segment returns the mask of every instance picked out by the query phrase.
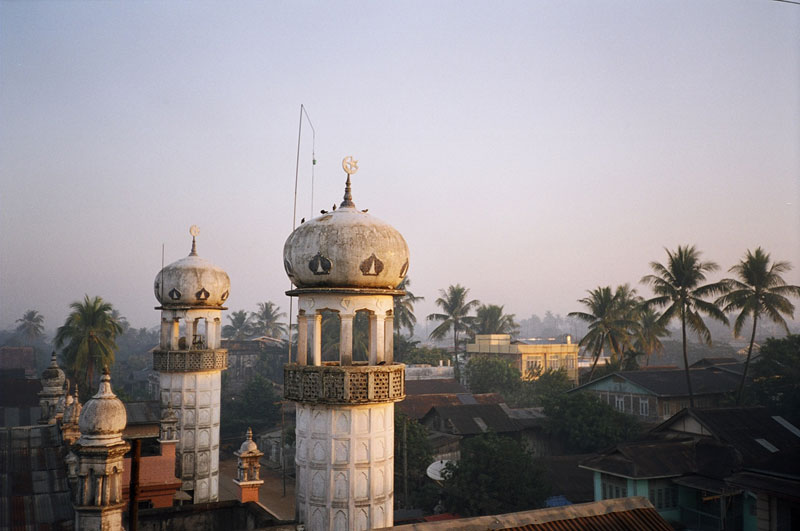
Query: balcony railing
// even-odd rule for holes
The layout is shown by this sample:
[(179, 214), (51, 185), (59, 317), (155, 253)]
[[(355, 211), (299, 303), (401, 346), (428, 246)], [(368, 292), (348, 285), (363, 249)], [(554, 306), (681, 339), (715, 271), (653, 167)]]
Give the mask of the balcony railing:
[(391, 402), (399, 401), (405, 398), (405, 364), (399, 364), (373, 366), (365, 365), (342, 366), (336, 365), (308, 366), (289, 364), (284, 366), (284, 397), (288, 400), (309, 403), (340, 404), (357, 404)]

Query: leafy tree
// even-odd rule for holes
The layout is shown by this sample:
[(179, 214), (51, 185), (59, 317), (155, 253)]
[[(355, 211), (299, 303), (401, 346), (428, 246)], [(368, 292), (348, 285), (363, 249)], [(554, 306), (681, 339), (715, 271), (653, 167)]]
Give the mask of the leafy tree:
[(247, 385), (240, 396), (227, 396), (222, 400), (221, 424), (220, 429), (224, 437), (241, 437), (248, 427), (252, 427), (254, 431), (267, 429), (275, 425), (280, 418), (280, 397), (275, 390), (274, 384), (258, 373)]
[(279, 338), (286, 334), (286, 325), (279, 321), (287, 316), (285, 312), (279, 312), (280, 308), (270, 301), (267, 301), (262, 303), (258, 303), (258, 310), (250, 315), (250, 320), (252, 324), (252, 333), (257, 336), (265, 336)]
[(394, 351), (393, 358), (396, 362), (407, 363), (417, 363), (407, 361), (412, 352), (418, 348), (420, 342), (395, 331), (393, 346)]
[(474, 336), (478, 334), (508, 334), (513, 335), (517, 333), (519, 329), (518, 325), (515, 321), (515, 314), (503, 314), (503, 306), (493, 305), (482, 305), (477, 308), (475, 317), (470, 325), (470, 334)]
[(712, 296), (724, 291), (724, 283), (703, 284), (707, 272), (713, 272), (719, 268), (715, 262), (704, 262), (700, 260), (700, 253), (692, 246), (679, 246), (674, 253), (667, 249), (668, 261), (666, 266), (656, 262), (649, 263), (655, 274), (647, 275), (640, 281), (651, 286), (655, 296), (647, 301), (648, 306), (657, 308), (666, 307), (659, 321), (665, 325), (674, 318), (680, 319), (682, 337), (684, 366), (691, 407), (694, 407), (693, 393), (688, 363), (686, 330), (687, 326), (696, 333), (699, 339), (709, 345), (711, 344), (711, 335), (702, 318), (703, 314), (727, 324), (728, 320), (725, 315), (715, 303), (704, 300), (705, 297)]
[(529, 371), (526, 379), (521, 381), (516, 392), (510, 396), (509, 404), (515, 407), (541, 407), (546, 403), (559, 397), (571, 389), (573, 385), (564, 368), (543, 370), (540, 366), (539, 370)]
[(395, 467), (394, 471), (395, 479), (394, 484), (399, 503), (406, 508), (418, 507), (430, 511), (438, 498), (435, 485), (427, 476), (427, 468), (433, 461), (432, 449), (428, 436), (428, 431), (425, 426), (396, 410), (395, 415), (395, 430), (394, 445)]
[(395, 335), (400, 335), (403, 328), (408, 330), (409, 336), (413, 336), (414, 328), (417, 321), (414, 312), (414, 303), (424, 300), (424, 297), (414, 295), (410, 290), (411, 281), (409, 277), (405, 277), (397, 287), (396, 289), (405, 291), (405, 295), (397, 295), (393, 297), (394, 303), (394, 329)]
[(547, 430), (561, 440), (568, 451), (575, 453), (589, 453), (631, 438), (638, 434), (641, 430), (640, 424), (634, 417), (617, 411), (607, 404), (599, 401), (592, 393), (575, 391), (546, 402), (544, 411), (547, 418)]
[(760, 350), (760, 354), (753, 364), (752, 371), (752, 385), (748, 385), (745, 390), (745, 397), (749, 402), (753, 402), (769, 407), (773, 413), (783, 416), (797, 426), (800, 421), (800, 335), (789, 335), (782, 339), (768, 338)]
[(435, 313), (428, 315), (427, 320), (442, 321), (430, 334), (431, 339), (443, 339), (452, 329), (454, 345), (454, 357), (456, 370), (459, 371), (458, 342), (459, 332), (466, 332), (474, 318), (468, 314), (479, 304), (478, 300), (467, 301), (469, 289), (457, 284), (449, 286), (447, 290), (440, 290), (440, 297), (435, 301), (437, 306), (441, 309), (443, 313)]
[(470, 357), (466, 367), (466, 374), (469, 387), (473, 393), (483, 393), (496, 392), (510, 396), (516, 391), (520, 384), (521, 378), (519, 370), (505, 360), (499, 358), (480, 355)]
[(16, 320), (18, 324), (15, 330), (24, 337), (27, 341), (32, 343), (43, 336), (44, 328), (43, 326), (44, 318), (37, 310), (28, 310), (24, 313), (22, 318)]
[(526, 450), (521, 442), (489, 432), (473, 438), (463, 440), (461, 450), (461, 458), (458, 462), (450, 463), (445, 467), (445, 478), (443, 492), (443, 502), (448, 511), (468, 516), (504, 513), (540, 508), (549, 492), (543, 471)]
[(569, 312), (569, 316), (579, 319), (589, 324), (589, 332), (579, 341), (580, 346), (592, 351), (594, 360), (589, 375), (588, 380), (592, 379), (599, 358), (604, 348), (608, 348), (612, 358), (621, 356), (623, 349), (630, 344), (630, 329), (636, 325), (631, 319), (632, 305), (631, 290), (626, 285), (618, 287), (613, 293), (610, 286), (596, 288), (588, 292), (589, 296), (579, 300), (587, 308), (588, 312)]
[(223, 325), (222, 334), (224, 338), (232, 340), (244, 340), (252, 337), (253, 331), (253, 325), (251, 317), (245, 309), (233, 312), (227, 316), (230, 322), (230, 324)]
[(121, 324), (112, 316), (113, 306), (98, 296), (91, 298), (86, 294), (83, 302), (76, 301), (70, 304), (71, 311), (63, 325), (57, 329), (55, 340), (56, 348), (63, 348), (62, 352), (68, 369), (73, 379), (78, 382), (83, 396), (87, 396), (94, 379), (95, 367), (110, 366), (114, 363), (117, 346), (115, 340), (122, 330)]
[(800, 286), (787, 285), (781, 274), (792, 269), (790, 263), (783, 261), (770, 263), (770, 255), (758, 247), (753, 253), (748, 249), (745, 258), (729, 269), (738, 277), (724, 279), (725, 293), (715, 303), (722, 307), (723, 312), (740, 312), (734, 322), (734, 334), (738, 337), (748, 317), (752, 318), (752, 330), (745, 365), (737, 395), (737, 404), (741, 400), (751, 358), (758, 320), (762, 315), (779, 325), (789, 334), (789, 330), (783, 315), (788, 315), (793, 318), (794, 306), (786, 296), (800, 296)]
[(397, 360), (407, 364), (428, 364), (433, 366), (437, 366), (440, 360), (446, 362), (452, 360), (451, 355), (444, 350), (440, 348), (421, 346), (415, 346), (406, 354), (402, 360)]

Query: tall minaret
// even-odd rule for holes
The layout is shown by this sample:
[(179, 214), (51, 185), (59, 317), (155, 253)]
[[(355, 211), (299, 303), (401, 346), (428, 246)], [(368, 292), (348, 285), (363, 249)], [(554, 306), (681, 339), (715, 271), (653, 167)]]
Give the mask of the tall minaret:
[(192, 495), (194, 504), (218, 500), (219, 435), (221, 384), (221, 371), (227, 369), (227, 351), (220, 348), (223, 304), (229, 295), (230, 281), (226, 272), (198, 256), (196, 246), (197, 226), (191, 226), (192, 248), (188, 256), (163, 268), (155, 278), (155, 296), (161, 304), (161, 331), (159, 348), (153, 353), (153, 368), (160, 373), (160, 399), (162, 408), (172, 408), (178, 416), (176, 460), (177, 475), (182, 481), (182, 490)]
[[(389, 225), (356, 208), (352, 198), (350, 177), (357, 171), (357, 161), (349, 157), (342, 162), (347, 178), (344, 199), (339, 208), (301, 224), (288, 238), (284, 247), (284, 266), (295, 288), (288, 295), (298, 297), (298, 357), (284, 367), (284, 398), (296, 402), (296, 504), (299, 521), (311, 531), (389, 527), (393, 525), (394, 421), (394, 402), (404, 399), (404, 364), (393, 363), (393, 296), (405, 293), (395, 288), (405, 276), (408, 268), (408, 248), (401, 234)], [(340, 342), (337, 360), (323, 363), (321, 357), (321, 312), (326, 310), (338, 313), (340, 324)], [(369, 322), (369, 351), (367, 360), (353, 360), (353, 324), (357, 312), (366, 312)]]
[(127, 419), (125, 407), (112, 391), (107, 367), (100, 381), (99, 391), (83, 407), (80, 412), (79, 426), (81, 435), (75, 445), (74, 450), (77, 456), (77, 487), (74, 500), (75, 518), (75, 530), (80, 531), (122, 530), (122, 512), (125, 507), (122, 495), (123, 457), (131, 446), (121, 438)]

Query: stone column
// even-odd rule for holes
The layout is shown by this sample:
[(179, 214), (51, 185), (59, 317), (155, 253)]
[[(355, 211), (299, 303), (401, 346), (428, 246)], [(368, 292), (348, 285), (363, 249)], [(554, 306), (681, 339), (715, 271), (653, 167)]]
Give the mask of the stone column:
[(191, 349), (192, 345), (193, 338), (194, 332), (194, 319), (188, 317), (184, 319), (185, 327), (184, 333), (185, 343), (185, 349), (187, 350)]
[(297, 363), (301, 365), (306, 365), (308, 358), (308, 322), (304, 313), (298, 313), (298, 336), (297, 359)]
[(179, 325), (179, 319), (173, 317), (172, 323), (171, 336), (169, 350), (178, 350), (179, 346), (179, 338), (180, 334)]
[(384, 359), (387, 364), (393, 364), (393, 314), (387, 314), (385, 318), (384, 325)]
[(369, 365), (376, 365), (381, 362), (385, 361), (384, 356), (384, 315), (371, 314), (369, 319), (370, 325)]
[(353, 339), (353, 325), (354, 315), (350, 314), (340, 314), (340, 364), (343, 366), (347, 366), (352, 365)]
[(321, 328), (322, 314), (316, 313), (310, 316), (307, 316), (307, 320), (309, 324), (313, 323), (313, 336), (311, 344), (312, 350), (312, 365), (317, 366), (321, 366)]

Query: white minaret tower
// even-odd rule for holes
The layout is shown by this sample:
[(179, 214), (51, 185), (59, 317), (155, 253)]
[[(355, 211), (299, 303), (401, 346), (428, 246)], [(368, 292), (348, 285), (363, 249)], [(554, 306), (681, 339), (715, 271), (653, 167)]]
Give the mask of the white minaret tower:
[(161, 304), (161, 330), (159, 347), (153, 354), (153, 370), (160, 372), (160, 399), (162, 408), (172, 408), (178, 416), (176, 460), (176, 474), (182, 481), (182, 490), (192, 495), (194, 503), (218, 501), (219, 434), (221, 382), (221, 371), (227, 369), (227, 351), (220, 348), (223, 304), (229, 295), (230, 281), (226, 272), (198, 256), (196, 250), (197, 226), (191, 226), (192, 250), (188, 256), (163, 268), (155, 278), (155, 296)]
[[(285, 398), (296, 402), (296, 504), (299, 522), (312, 531), (380, 528), (393, 526), (394, 424), (394, 402), (404, 399), (404, 364), (393, 363), (393, 296), (405, 293), (395, 288), (407, 274), (409, 253), (405, 240), (394, 228), (356, 208), (352, 200), (350, 178), (357, 170), (357, 162), (348, 156), (343, 162), (347, 178), (344, 200), (340, 207), (302, 224), (287, 239), (284, 249), (284, 267), (296, 289), (286, 293), (298, 297), (298, 358), (284, 367)], [(340, 340), (338, 360), (321, 362), (321, 312), (325, 310), (336, 312), (340, 322)], [(366, 312), (369, 320), (369, 360), (353, 361), (353, 323), (357, 312)]]

